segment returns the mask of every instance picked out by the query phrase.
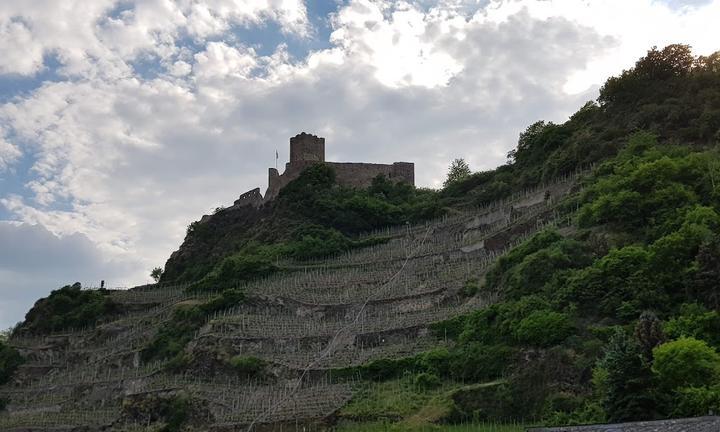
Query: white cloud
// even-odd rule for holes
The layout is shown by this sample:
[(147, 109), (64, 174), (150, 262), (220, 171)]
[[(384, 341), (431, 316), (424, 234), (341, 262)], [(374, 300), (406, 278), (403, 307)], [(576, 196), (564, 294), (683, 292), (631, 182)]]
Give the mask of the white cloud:
[(33, 74), (42, 68), (43, 62), (43, 50), (40, 44), (34, 43), (31, 31), (24, 23), (19, 21), (6, 20), (0, 22), (0, 60), (0, 74), (19, 74), (24, 75)]
[[(202, 44), (209, 37), (219, 35), (235, 25), (241, 26), (260, 25), (267, 20), (277, 21), (284, 33), (298, 37), (307, 37), (310, 31), (305, 4), (298, 0), (269, 1), (255, 0), (133, 0), (125, 2), (114, 0), (37, 0), (31, 1), (0, 3), (0, 72), (33, 75), (43, 68), (43, 56), (54, 54), (62, 65), (61, 72), (72, 77), (116, 79), (131, 74), (129, 63), (143, 56), (155, 57), (167, 61), (173, 60), (179, 53), (177, 41), (187, 34)], [(126, 7), (121, 11), (111, 14), (115, 7)]]
[(3, 134), (2, 128), (0, 128), (0, 173), (8, 169), (22, 154), (18, 146), (4, 139)]

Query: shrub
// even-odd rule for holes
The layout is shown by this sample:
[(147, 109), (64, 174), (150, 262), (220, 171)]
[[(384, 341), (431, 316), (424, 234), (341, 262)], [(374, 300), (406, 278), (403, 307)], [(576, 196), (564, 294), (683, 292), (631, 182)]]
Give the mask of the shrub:
[(172, 358), (173, 364), (169, 367), (174, 368), (182, 367), (188, 360), (182, 357), (182, 350), (192, 338), (196, 330), (204, 323), (207, 316), (215, 312), (232, 307), (243, 302), (246, 297), (242, 291), (234, 289), (225, 291), (215, 296), (206, 302), (199, 305), (181, 305), (174, 310), (170, 320), (163, 324), (156, 335), (142, 351), (142, 358), (146, 361), (154, 359), (167, 359)]
[(30, 311), (26, 314), (25, 321), (20, 325), (19, 330), (35, 333), (43, 333), (74, 328), (80, 328), (97, 323), (100, 319), (116, 312), (117, 306), (106, 294), (106, 290), (82, 290), (80, 283), (75, 283), (53, 291), (47, 298), (38, 300)]
[(265, 370), (267, 365), (266, 362), (261, 359), (255, 357), (241, 356), (235, 356), (230, 360), (230, 364), (237, 373), (243, 377), (250, 378), (259, 378), (265, 375)]
[(512, 362), (515, 351), (511, 348), (503, 344), (489, 345), (478, 343), (466, 343), (458, 346), (451, 351), (447, 365), (447, 373), (451, 378), (464, 381), (477, 382), (481, 382), (497, 378), (503, 376), (511, 370), (513, 362)]
[(7, 383), (17, 368), (24, 363), (23, 357), (13, 348), (1, 341), (0, 342), (0, 385)]
[(295, 240), (290, 246), (290, 250), (289, 255), (299, 260), (325, 257), (346, 251), (351, 247), (352, 243), (347, 237), (337, 230), (315, 225), (310, 225), (297, 230), (294, 236)]
[(435, 374), (423, 372), (415, 376), (413, 383), (415, 387), (421, 390), (428, 390), (436, 388), (440, 385), (440, 380)]
[(479, 283), (476, 278), (472, 278), (467, 280), (463, 286), (461, 293), (463, 296), (470, 297), (476, 295), (479, 289)]
[(709, 311), (702, 305), (695, 303), (688, 303), (681, 305), (679, 315), (673, 317), (666, 322), (664, 326), (664, 330), (668, 337), (674, 339), (682, 337), (690, 337), (704, 341), (716, 347), (720, 346), (720, 314), (715, 310)]
[(677, 417), (690, 417), (707, 415), (709, 413), (715, 413), (720, 412), (720, 386), (716, 385), (711, 386), (689, 387), (682, 387), (676, 390), (674, 397), (673, 404), (672, 416)]
[(703, 341), (692, 338), (681, 337), (677, 340), (665, 343), (653, 349), (653, 362), (652, 369), (657, 377), (661, 387), (672, 390), (682, 387), (698, 387), (708, 383), (712, 383), (720, 377), (720, 355)]
[(559, 343), (566, 339), (573, 331), (573, 326), (569, 318), (566, 314), (545, 310), (537, 310), (521, 320), (515, 332), (517, 340), (521, 343), (533, 346), (541, 347), (545, 347)]

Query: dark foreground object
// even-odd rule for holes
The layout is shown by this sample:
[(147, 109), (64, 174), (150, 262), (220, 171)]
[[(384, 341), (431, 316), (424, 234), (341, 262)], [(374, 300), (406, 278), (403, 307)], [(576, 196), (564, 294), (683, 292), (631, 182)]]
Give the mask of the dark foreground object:
[(528, 432), (720, 432), (720, 416), (704, 416), (704, 417), (651, 421), (634, 422), (613, 424), (562, 427), (534, 428), (528, 429)]

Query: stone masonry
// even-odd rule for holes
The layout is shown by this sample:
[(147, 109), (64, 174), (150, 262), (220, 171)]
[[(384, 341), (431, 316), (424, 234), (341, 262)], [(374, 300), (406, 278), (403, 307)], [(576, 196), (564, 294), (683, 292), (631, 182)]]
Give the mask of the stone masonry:
[(268, 188), (263, 198), (257, 188), (244, 194), (233, 204), (237, 206), (252, 205), (256, 207), (263, 203), (274, 199), (283, 187), (299, 176), (302, 171), (312, 164), (323, 162), (333, 167), (335, 171), (338, 184), (351, 187), (362, 188), (369, 187), (373, 179), (379, 175), (383, 175), (390, 180), (396, 182), (405, 182), (414, 186), (414, 164), (409, 162), (395, 162), (391, 164), (325, 162), (325, 138), (303, 132), (290, 139), (290, 161), (286, 164), (284, 172), (280, 174), (276, 168), (269, 168)]

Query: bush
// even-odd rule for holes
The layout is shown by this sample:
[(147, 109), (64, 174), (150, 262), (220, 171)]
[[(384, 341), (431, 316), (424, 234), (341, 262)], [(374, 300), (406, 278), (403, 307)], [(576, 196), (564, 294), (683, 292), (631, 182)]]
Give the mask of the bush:
[(464, 343), (451, 350), (447, 364), (447, 373), (449, 377), (457, 380), (473, 382), (482, 382), (498, 378), (503, 376), (511, 370), (513, 363), (513, 359), (515, 352), (512, 348), (501, 344), (491, 345), (487, 345), (480, 343)]
[(234, 288), (241, 282), (267, 276), (277, 271), (277, 268), (273, 262), (273, 259), (262, 252), (253, 251), (251, 252), (240, 252), (225, 258), (209, 273), (200, 280), (191, 285), (191, 290), (202, 291), (220, 291)]
[(520, 343), (539, 347), (547, 347), (561, 342), (567, 338), (573, 331), (573, 326), (569, 318), (566, 314), (545, 310), (539, 310), (532, 313), (521, 320), (515, 332), (516, 338)]
[(657, 377), (661, 387), (669, 390), (673, 390), (683, 387), (696, 387), (715, 382), (720, 378), (720, 355), (703, 341), (692, 338), (681, 337), (677, 340), (665, 343), (653, 349), (653, 362), (652, 369)]
[(24, 363), (23, 357), (13, 348), (1, 341), (0, 342), (0, 385), (7, 383), (10, 379), (17, 368)]
[(431, 373), (422, 372), (415, 376), (413, 382), (414, 386), (420, 390), (428, 390), (436, 388), (441, 384), (440, 379), (435, 375)]
[(673, 417), (690, 417), (708, 415), (708, 413), (715, 413), (720, 412), (720, 386), (716, 385), (711, 386), (689, 387), (682, 387), (676, 390), (673, 402), (673, 408), (671, 413)]
[(267, 365), (266, 362), (261, 359), (255, 357), (241, 356), (235, 356), (230, 360), (230, 364), (239, 375), (246, 378), (262, 378), (265, 374), (265, 370)]
[(476, 295), (479, 289), (479, 283), (476, 278), (472, 278), (467, 280), (463, 286), (462, 291), (461, 289), (461, 294), (466, 297), (471, 297)]
[(202, 325), (208, 315), (241, 304), (246, 298), (242, 291), (234, 289), (225, 291), (215, 296), (206, 302), (199, 305), (180, 305), (174, 310), (170, 320), (163, 324), (156, 335), (142, 351), (142, 358), (146, 361), (156, 359), (172, 359), (171, 369), (181, 367), (187, 363), (187, 359), (182, 357), (182, 351), (189, 341), (193, 338), (194, 334)]
[(80, 328), (95, 324), (102, 318), (117, 312), (117, 305), (106, 295), (106, 290), (82, 290), (80, 282), (52, 291), (49, 297), (37, 301), (33, 307), (26, 315), (25, 320), (20, 326), (18, 330), (34, 333), (45, 333), (62, 330)]
[(295, 240), (289, 247), (290, 250), (289, 255), (297, 259), (303, 260), (314, 258), (320, 258), (337, 254), (347, 251), (351, 247), (352, 243), (347, 237), (337, 230), (315, 225), (310, 225), (297, 230), (294, 236)]
[(672, 318), (667, 321), (664, 326), (664, 330), (668, 337), (672, 339), (676, 339), (682, 337), (690, 337), (704, 341), (716, 347), (720, 347), (720, 315), (716, 310), (709, 311), (702, 305), (695, 303), (687, 303), (680, 306), (680, 314)]

